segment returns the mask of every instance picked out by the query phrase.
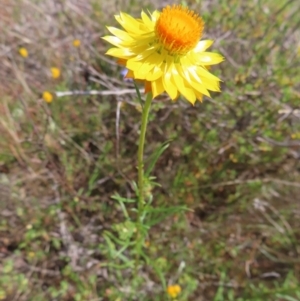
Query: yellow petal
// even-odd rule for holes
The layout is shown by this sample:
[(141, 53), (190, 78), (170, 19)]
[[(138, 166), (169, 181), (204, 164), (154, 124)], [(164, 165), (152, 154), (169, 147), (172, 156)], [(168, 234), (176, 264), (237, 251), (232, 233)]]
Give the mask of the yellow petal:
[(189, 71), (192, 77), (191, 84), (193, 86), (197, 85), (199, 91), (203, 94), (209, 96), (209, 92), (206, 90), (216, 91), (220, 91), (219, 86), (219, 82), (220, 80), (216, 77), (203, 68), (198, 67), (196, 68), (190, 68)]
[(202, 78), (202, 83), (204, 87), (205, 85), (205, 88), (211, 91), (220, 92), (220, 88), (219, 81), (215, 80), (209, 80), (206, 78)]
[(151, 14), (151, 18), (154, 23), (156, 23), (156, 22), (158, 19), (160, 15), (160, 12), (156, 10)]
[(180, 93), (181, 94), (189, 101), (194, 104), (196, 100), (196, 97), (194, 91), (193, 93), (193, 89), (191, 89), (186, 86), (185, 86), (183, 78), (180, 75), (176, 69), (173, 69), (172, 76), (172, 78), (176, 85)]
[(211, 52), (202, 52), (195, 54), (192, 56), (198, 65), (210, 65), (217, 64), (223, 61), (224, 59), (220, 54)]
[(204, 85), (202, 80), (197, 73), (196, 70), (191, 68), (189, 71), (190, 71), (191, 80), (190, 81), (190, 85), (196, 89), (199, 92), (204, 95), (209, 96), (210, 96), (210, 94), (207, 89)]
[(135, 45), (129, 46), (130, 50), (135, 54), (135, 60), (138, 61), (142, 60), (146, 58), (153, 53), (154, 50), (152, 46), (150, 49), (148, 44), (137, 44)]
[(118, 29), (114, 27), (107, 27), (108, 31), (114, 35), (115, 36), (121, 39), (122, 40), (133, 41), (133, 40), (130, 35), (126, 32), (122, 30)]
[(112, 48), (110, 49), (105, 53), (108, 55), (109, 55), (119, 58), (128, 59), (128, 57), (130, 57), (133, 53), (128, 49), (116, 48)]
[(148, 16), (143, 10), (141, 13), (141, 17), (145, 25), (149, 28), (154, 28), (154, 22), (152, 21), (151, 20)]
[(199, 52), (203, 52), (210, 47), (213, 43), (213, 41), (211, 40), (203, 40), (199, 41), (194, 50), (192, 51), (196, 53)]
[(210, 97), (210, 93), (209, 92), (204, 85), (198, 82), (192, 81), (188, 83), (194, 88), (194, 90), (203, 95)]
[(179, 90), (179, 91), (182, 95), (183, 96), (190, 102), (193, 104), (196, 102), (196, 96), (194, 90), (195, 89), (191, 89), (187, 87), (186, 86), (183, 90)]
[(181, 77), (176, 69), (175, 65), (172, 69), (172, 75), (171, 77), (172, 79), (175, 83), (179, 91), (183, 90), (185, 89), (182, 77)]
[[(136, 51), (139, 49), (134, 48), (134, 52), (138, 54), (133, 58), (130, 60), (135, 61), (141, 61), (147, 59), (147, 61), (149, 57), (153, 54), (154, 54), (155, 50), (153, 48), (145, 49), (144, 47), (143, 51)], [(145, 47), (145, 46), (146, 45), (142, 46)]]
[(197, 91), (195, 91), (195, 93), (197, 100), (199, 100), (201, 103), (203, 100), (203, 94), (202, 94)]
[(143, 64), (142, 62), (138, 70), (137, 69), (135, 74), (136, 74), (138, 78), (142, 79), (146, 79), (147, 74), (154, 68), (154, 65), (152, 64), (147, 63), (149, 62), (144, 62)]
[(164, 86), (162, 80), (163, 79), (158, 79), (160, 80), (152, 81), (151, 83), (153, 98), (154, 98), (159, 95), (163, 93), (165, 91)]
[(209, 80), (216, 81), (220, 81), (220, 79), (219, 78), (215, 76), (206, 69), (203, 67), (199, 66), (198, 65), (196, 69), (195, 69), (200, 78), (203, 80), (204, 78)]
[[(138, 77), (141, 78), (147, 78), (148, 74), (153, 74), (151, 71), (155, 69), (155, 67), (156, 67), (162, 64), (161, 57), (155, 50), (155, 52), (151, 51), (153, 52), (146, 58), (143, 58), (143, 62), (138, 69), (138, 70), (136, 69)], [(128, 69), (134, 69), (132, 68), (128, 67), (130, 68)], [(133, 64), (129, 65), (132, 66), (132, 65)]]
[(152, 44), (155, 39), (155, 36), (153, 32), (149, 32), (151, 33), (144, 33), (142, 36), (142, 37), (139, 35), (131, 34), (131, 36), (133, 41), (133, 45), (141, 45), (147, 44), (148, 47), (152, 47), (149, 45)]
[(123, 41), (118, 38), (119, 37), (111, 36), (104, 36), (106, 37), (102, 37), (102, 39), (112, 44), (112, 45), (117, 46), (117, 47), (121, 45), (123, 46)]
[(172, 100), (176, 99), (178, 95), (178, 91), (176, 86), (172, 83), (171, 78), (171, 74), (166, 72), (162, 78), (162, 82), (164, 87), (164, 89), (169, 95)]
[(142, 33), (142, 29), (141, 31), (140, 28), (141, 22), (127, 14), (121, 12), (119, 16), (115, 16), (116, 19), (125, 30), (130, 33)]
[(163, 72), (160, 67), (161, 66), (155, 66), (146, 76), (146, 80), (149, 81), (154, 81), (158, 79), (160, 77), (162, 77)]
[(139, 70), (140, 66), (141, 68), (142, 63), (140, 62), (138, 62), (132, 59), (129, 59), (126, 63), (126, 68), (128, 68), (130, 70), (134, 71)]

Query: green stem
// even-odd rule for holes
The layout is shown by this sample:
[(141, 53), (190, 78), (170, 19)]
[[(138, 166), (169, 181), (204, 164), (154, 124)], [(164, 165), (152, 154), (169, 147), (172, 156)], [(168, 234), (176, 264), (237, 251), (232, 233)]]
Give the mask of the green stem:
[(144, 163), (143, 159), (144, 151), (145, 137), (148, 120), (148, 118), (150, 110), (152, 98), (152, 94), (148, 93), (146, 97), (146, 100), (143, 108), (142, 115), (142, 119), (140, 135), (139, 139), (138, 156), (138, 222), (140, 222), (140, 220), (144, 205)]
[(152, 99), (152, 93), (147, 93), (146, 100), (143, 107), (142, 114), (142, 120), (139, 140), (138, 153), (138, 199), (137, 222), (136, 245), (136, 262), (135, 267), (137, 271), (139, 259), (139, 251), (142, 244), (141, 238), (141, 232), (142, 220), (141, 220), (143, 213), (145, 203), (144, 200), (144, 159), (143, 161), (144, 154), (144, 150), (145, 138), (148, 120)]

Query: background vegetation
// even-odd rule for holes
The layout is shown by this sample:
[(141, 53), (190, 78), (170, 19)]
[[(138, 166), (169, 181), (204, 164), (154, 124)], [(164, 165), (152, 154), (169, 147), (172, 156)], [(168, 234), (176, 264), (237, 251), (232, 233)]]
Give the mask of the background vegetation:
[[(123, 220), (121, 210), (111, 196), (115, 193), (128, 197), (132, 195), (131, 181), (136, 179), (136, 157), (140, 110), (134, 93), (125, 90), (133, 89), (132, 83), (124, 81), (116, 63), (104, 54), (109, 46), (100, 38), (107, 33), (104, 25), (116, 25), (113, 15), (122, 10), (137, 17), (142, 9), (160, 9), (164, 6), (179, 1), (29, 0), (0, 0), (0, 261), (0, 300), (34, 301), (55, 300), (70, 301), (91, 300), (165, 300), (169, 299), (162, 284), (180, 284), (182, 291), (177, 300), (210, 301), (234, 300), (245, 301), (300, 301), (300, 163), (300, 43), (299, 1), (295, 0), (222, 0), (184, 1), (188, 6), (200, 12), (206, 23), (205, 36), (215, 40), (213, 48), (225, 56), (226, 61), (212, 71), (223, 79), (222, 93), (194, 106), (183, 100), (172, 102), (163, 94), (153, 105), (147, 136), (146, 155), (151, 153), (161, 142), (171, 139), (170, 146), (160, 159), (155, 169), (156, 180), (163, 186), (153, 189), (155, 206), (185, 205), (192, 210), (182, 214), (174, 214), (151, 229), (146, 248), (149, 255), (161, 269), (161, 279), (149, 264), (132, 279), (130, 270), (119, 269), (121, 262), (115, 245), (104, 236)], [(76, 95), (55, 97), (55, 91), (90, 90), (109, 91), (108, 95)], [(52, 102), (46, 103), (41, 96), (44, 91), (50, 91), (54, 97)], [(62, 72), (56, 79), (50, 71), (54, 66)], [(27, 58), (18, 53), (22, 46), (29, 52)], [(77, 38), (81, 45), (72, 44)]]

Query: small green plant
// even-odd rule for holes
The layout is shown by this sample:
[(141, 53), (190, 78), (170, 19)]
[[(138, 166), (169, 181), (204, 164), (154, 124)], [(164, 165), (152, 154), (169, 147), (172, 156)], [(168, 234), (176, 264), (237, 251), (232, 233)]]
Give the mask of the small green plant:
[[(155, 265), (151, 259), (144, 250), (149, 231), (154, 225), (168, 216), (185, 210), (185, 208), (173, 205), (156, 207), (153, 204), (153, 196), (152, 191), (154, 187), (159, 185), (151, 174), (157, 160), (168, 147), (168, 143), (163, 144), (150, 156), (150, 160), (146, 163), (144, 159), (144, 153), (147, 125), (153, 98), (158, 96), (165, 90), (173, 100), (182, 95), (193, 105), (197, 100), (202, 101), (203, 95), (210, 96), (209, 91), (220, 91), (219, 84), (220, 80), (208, 71), (210, 65), (219, 63), (223, 60), (222, 55), (205, 51), (213, 42), (209, 40), (201, 40), (204, 23), (201, 17), (186, 7), (181, 5), (166, 6), (161, 13), (155, 11), (149, 16), (142, 11), (140, 21), (124, 13), (120, 13), (116, 18), (125, 31), (112, 27), (107, 28), (113, 35), (102, 38), (117, 47), (108, 50), (107, 54), (118, 58), (120, 63), (128, 69), (126, 77), (136, 80), (141, 80), (145, 83), (146, 98), (144, 102), (138, 89), (135, 85), (139, 102), (142, 110), (137, 159), (138, 181), (131, 183), (136, 197), (132, 199), (124, 198), (117, 195), (113, 197), (118, 203), (123, 213), (125, 221), (121, 223), (114, 225), (113, 229), (116, 234), (106, 231), (105, 236), (106, 242), (109, 246), (111, 261), (117, 260), (122, 267), (133, 269), (133, 279), (137, 278), (141, 269), (145, 263), (151, 266), (161, 279), (164, 292), (167, 288), (160, 265)], [(175, 299), (181, 290), (179, 286), (168, 286), (168, 295)]]

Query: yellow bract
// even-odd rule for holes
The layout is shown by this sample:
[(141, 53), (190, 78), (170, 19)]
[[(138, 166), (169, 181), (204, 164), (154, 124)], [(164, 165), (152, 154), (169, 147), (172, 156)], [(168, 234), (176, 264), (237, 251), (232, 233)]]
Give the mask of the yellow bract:
[(164, 8), (161, 13), (156, 11), (149, 15), (143, 12), (141, 14), (141, 19), (136, 19), (125, 13), (121, 13), (115, 17), (124, 30), (122, 30), (112, 27), (107, 27), (112, 35), (103, 37), (103, 39), (115, 46), (108, 50), (106, 54), (118, 58), (118, 63), (124, 66), (128, 69), (127, 78), (131, 78), (143, 81), (145, 85), (145, 92), (152, 92), (153, 98), (166, 91), (173, 100), (177, 99), (180, 95), (184, 96), (188, 101), (194, 104), (197, 98), (201, 102), (203, 95), (210, 96), (209, 91), (220, 91), (219, 85), (220, 79), (209, 72), (208, 70), (211, 65), (217, 64), (223, 61), (223, 57), (219, 54), (205, 51), (211, 46), (214, 41), (208, 40), (200, 40), (204, 26), (202, 18), (192, 11), (180, 5), (175, 5)]

